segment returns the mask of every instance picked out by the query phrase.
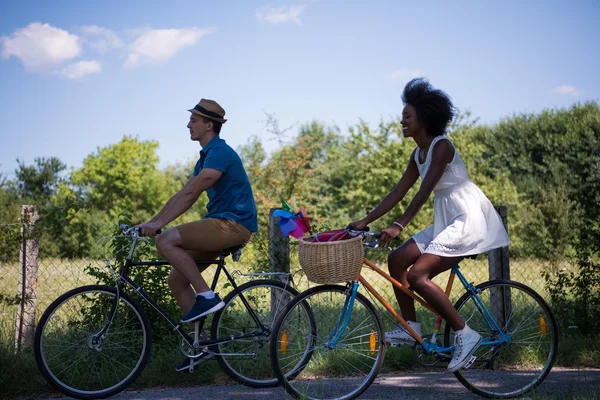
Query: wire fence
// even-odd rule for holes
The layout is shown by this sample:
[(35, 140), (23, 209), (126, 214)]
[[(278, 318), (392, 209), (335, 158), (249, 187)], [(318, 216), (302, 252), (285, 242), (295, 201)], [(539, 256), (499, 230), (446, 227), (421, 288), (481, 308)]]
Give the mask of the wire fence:
[[(41, 218), (35, 206), (24, 206), (21, 220), (0, 222), (0, 341), (5, 342), (14, 342), (17, 350), (31, 343), (35, 325), (43, 312), (55, 299), (65, 292), (76, 287), (98, 282), (94, 271), (106, 271), (105, 252), (110, 255), (110, 247), (96, 246), (102, 238), (116, 234), (119, 224), (110, 225), (79, 224), (76, 230), (66, 224), (58, 230), (52, 230), (42, 223), (43, 218), (53, 218), (46, 214)], [(293, 283), (299, 291), (316, 285), (308, 281), (298, 262), (297, 241), (282, 237), (275, 219), (271, 218), (249, 242), (239, 263), (233, 264), (228, 260), (231, 270), (251, 272), (290, 271)], [(509, 250), (504, 248), (461, 262), (461, 271), (468, 281), (477, 283), (499, 278), (512, 279), (527, 284), (546, 297), (546, 287), (542, 276), (545, 270), (570, 267), (568, 262), (550, 262), (539, 260), (517, 259), (509, 260)], [(363, 275), (391, 305), (396, 305), (391, 285), (381, 277), (364, 267)], [(147, 275), (152, 277), (154, 284), (158, 279), (167, 293), (166, 278), (170, 267), (148, 267)], [(386, 271), (387, 251), (373, 250), (365, 255)], [(167, 309), (176, 311), (174, 298), (168, 295), (156, 301)], [(154, 249), (150, 246), (141, 253), (142, 257), (159, 259)], [(462, 293), (462, 286), (455, 284), (450, 297), (454, 302)], [(433, 280), (444, 288), (448, 274), (443, 274)], [(203, 275), (209, 282), (215, 269), (208, 269)], [(510, 221), (506, 221), (506, 209), (498, 208), (499, 212), (510, 228)], [(386, 317), (386, 329), (391, 328), (397, 322)], [(406, 239), (418, 230), (409, 228), (405, 234)], [(241, 276), (241, 280), (253, 278)]]

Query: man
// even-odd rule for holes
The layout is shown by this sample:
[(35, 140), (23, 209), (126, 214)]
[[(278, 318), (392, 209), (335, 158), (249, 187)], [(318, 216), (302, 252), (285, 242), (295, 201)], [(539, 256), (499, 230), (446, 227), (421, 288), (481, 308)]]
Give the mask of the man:
[(192, 109), (188, 126), (191, 140), (199, 142), (201, 147), (200, 157), (193, 171), (193, 175), (180, 191), (173, 196), (163, 207), (159, 213), (147, 223), (138, 226), (142, 235), (153, 236), (160, 229), (175, 219), (190, 208), (205, 190), (210, 200), (207, 206), (208, 212), (202, 220), (180, 225), (165, 231), (157, 237), (156, 246), (158, 251), (172, 266), (168, 279), (168, 283), (184, 316), (181, 321), (187, 323), (195, 321), (224, 307), (224, 302), (209, 288), (193, 259), (215, 259), (222, 249), (242, 244), (248, 241), (252, 233), (258, 230), (256, 208), (249, 180), (238, 154), (219, 136), (222, 125), (226, 122), (224, 109), (214, 100), (203, 99)]

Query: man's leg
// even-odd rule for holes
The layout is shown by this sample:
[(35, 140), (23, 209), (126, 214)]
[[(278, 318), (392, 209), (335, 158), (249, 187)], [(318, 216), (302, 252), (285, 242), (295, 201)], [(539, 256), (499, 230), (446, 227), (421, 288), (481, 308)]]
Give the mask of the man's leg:
[(187, 278), (173, 267), (170, 272), (167, 281), (170, 289), (173, 294), (182, 313), (185, 314), (192, 308), (196, 300), (194, 289), (190, 285), (190, 283)]
[[(191, 322), (218, 310), (225, 305), (219, 296), (214, 294), (201, 276), (201, 272), (195, 262), (193, 254), (202, 254), (201, 259), (213, 259), (217, 257), (222, 249), (241, 244), (248, 240), (251, 233), (242, 226), (230, 221), (219, 219), (206, 219), (178, 226), (158, 236), (157, 247), (160, 254), (174, 267), (175, 271), (170, 276), (170, 285), (182, 310), (188, 309), (183, 318), (182, 322)], [(188, 282), (192, 285), (196, 295), (193, 303), (190, 307), (192, 293), (187, 286)]]
[[(178, 274), (173, 280), (178, 281), (173, 283), (185, 293), (183, 286), (183, 278), (192, 286), (196, 293), (206, 292), (210, 289), (203, 278), (193, 258), (183, 247), (183, 243), (179, 231), (175, 228), (171, 228), (157, 236), (156, 243), (156, 247), (160, 255), (171, 264)], [(184, 304), (186, 295), (184, 293)]]

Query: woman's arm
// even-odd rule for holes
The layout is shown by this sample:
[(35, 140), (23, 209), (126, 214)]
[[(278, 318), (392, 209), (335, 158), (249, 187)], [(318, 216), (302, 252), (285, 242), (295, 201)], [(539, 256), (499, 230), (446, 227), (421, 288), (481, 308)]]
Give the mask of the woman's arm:
[(419, 177), (419, 173), (413, 157), (412, 156), (403, 175), (395, 187), (380, 203), (377, 207), (368, 214), (365, 220), (368, 224), (378, 219), (389, 211), (404, 198), (409, 189), (412, 187)]
[(396, 222), (405, 227), (414, 217), (430, 196), (433, 190), (441, 178), (447, 166), (453, 159), (455, 150), (448, 140), (441, 140), (435, 144), (432, 152), (431, 163), (426, 175), (418, 191), (403, 214)]
[(431, 163), (426, 175), (417, 193), (412, 200), (402, 216), (394, 222), (394, 225), (383, 230), (379, 241), (380, 245), (385, 246), (394, 238), (396, 238), (414, 217), (430, 196), (434, 188), (441, 178), (447, 165), (451, 162), (454, 156), (454, 149), (450, 143), (446, 140), (442, 140), (435, 144), (432, 152)]
[(370, 223), (376, 220), (391, 210), (396, 204), (402, 200), (408, 191), (415, 183), (419, 176), (418, 170), (414, 158), (414, 150), (409, 160), (406, 170), (396, 186), (380, 203), (377, 207), (373, 210), (363, 219), (350, 223), (349, 225), (356, 229), (362, 230)]

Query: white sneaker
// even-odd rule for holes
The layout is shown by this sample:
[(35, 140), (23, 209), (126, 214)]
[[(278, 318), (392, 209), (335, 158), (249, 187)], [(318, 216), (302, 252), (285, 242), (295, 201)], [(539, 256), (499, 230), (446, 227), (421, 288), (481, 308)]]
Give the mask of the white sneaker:
[[(416, 341), (405, 329), (401, 324), (398, 324), (395, 330), (389, 332), (385, 332), (385, 339), (387, 343), (393, 346), (402, 345), (415, 345)], [(407, 321), (410, 327), (415, 331), (421, 336), (421, 323), (419, 322)]]
[(450, 372), (454, 372), (464, 367), (467, 363), (471, 361), (472, 356), (475, 351), (482, 343), (482, 337), (475, 331), (470, 328), (465, 323), (465, 328), (455, 332), (454, 343), (455, 348), (452, 360), (450, 362), (447, 367)]

